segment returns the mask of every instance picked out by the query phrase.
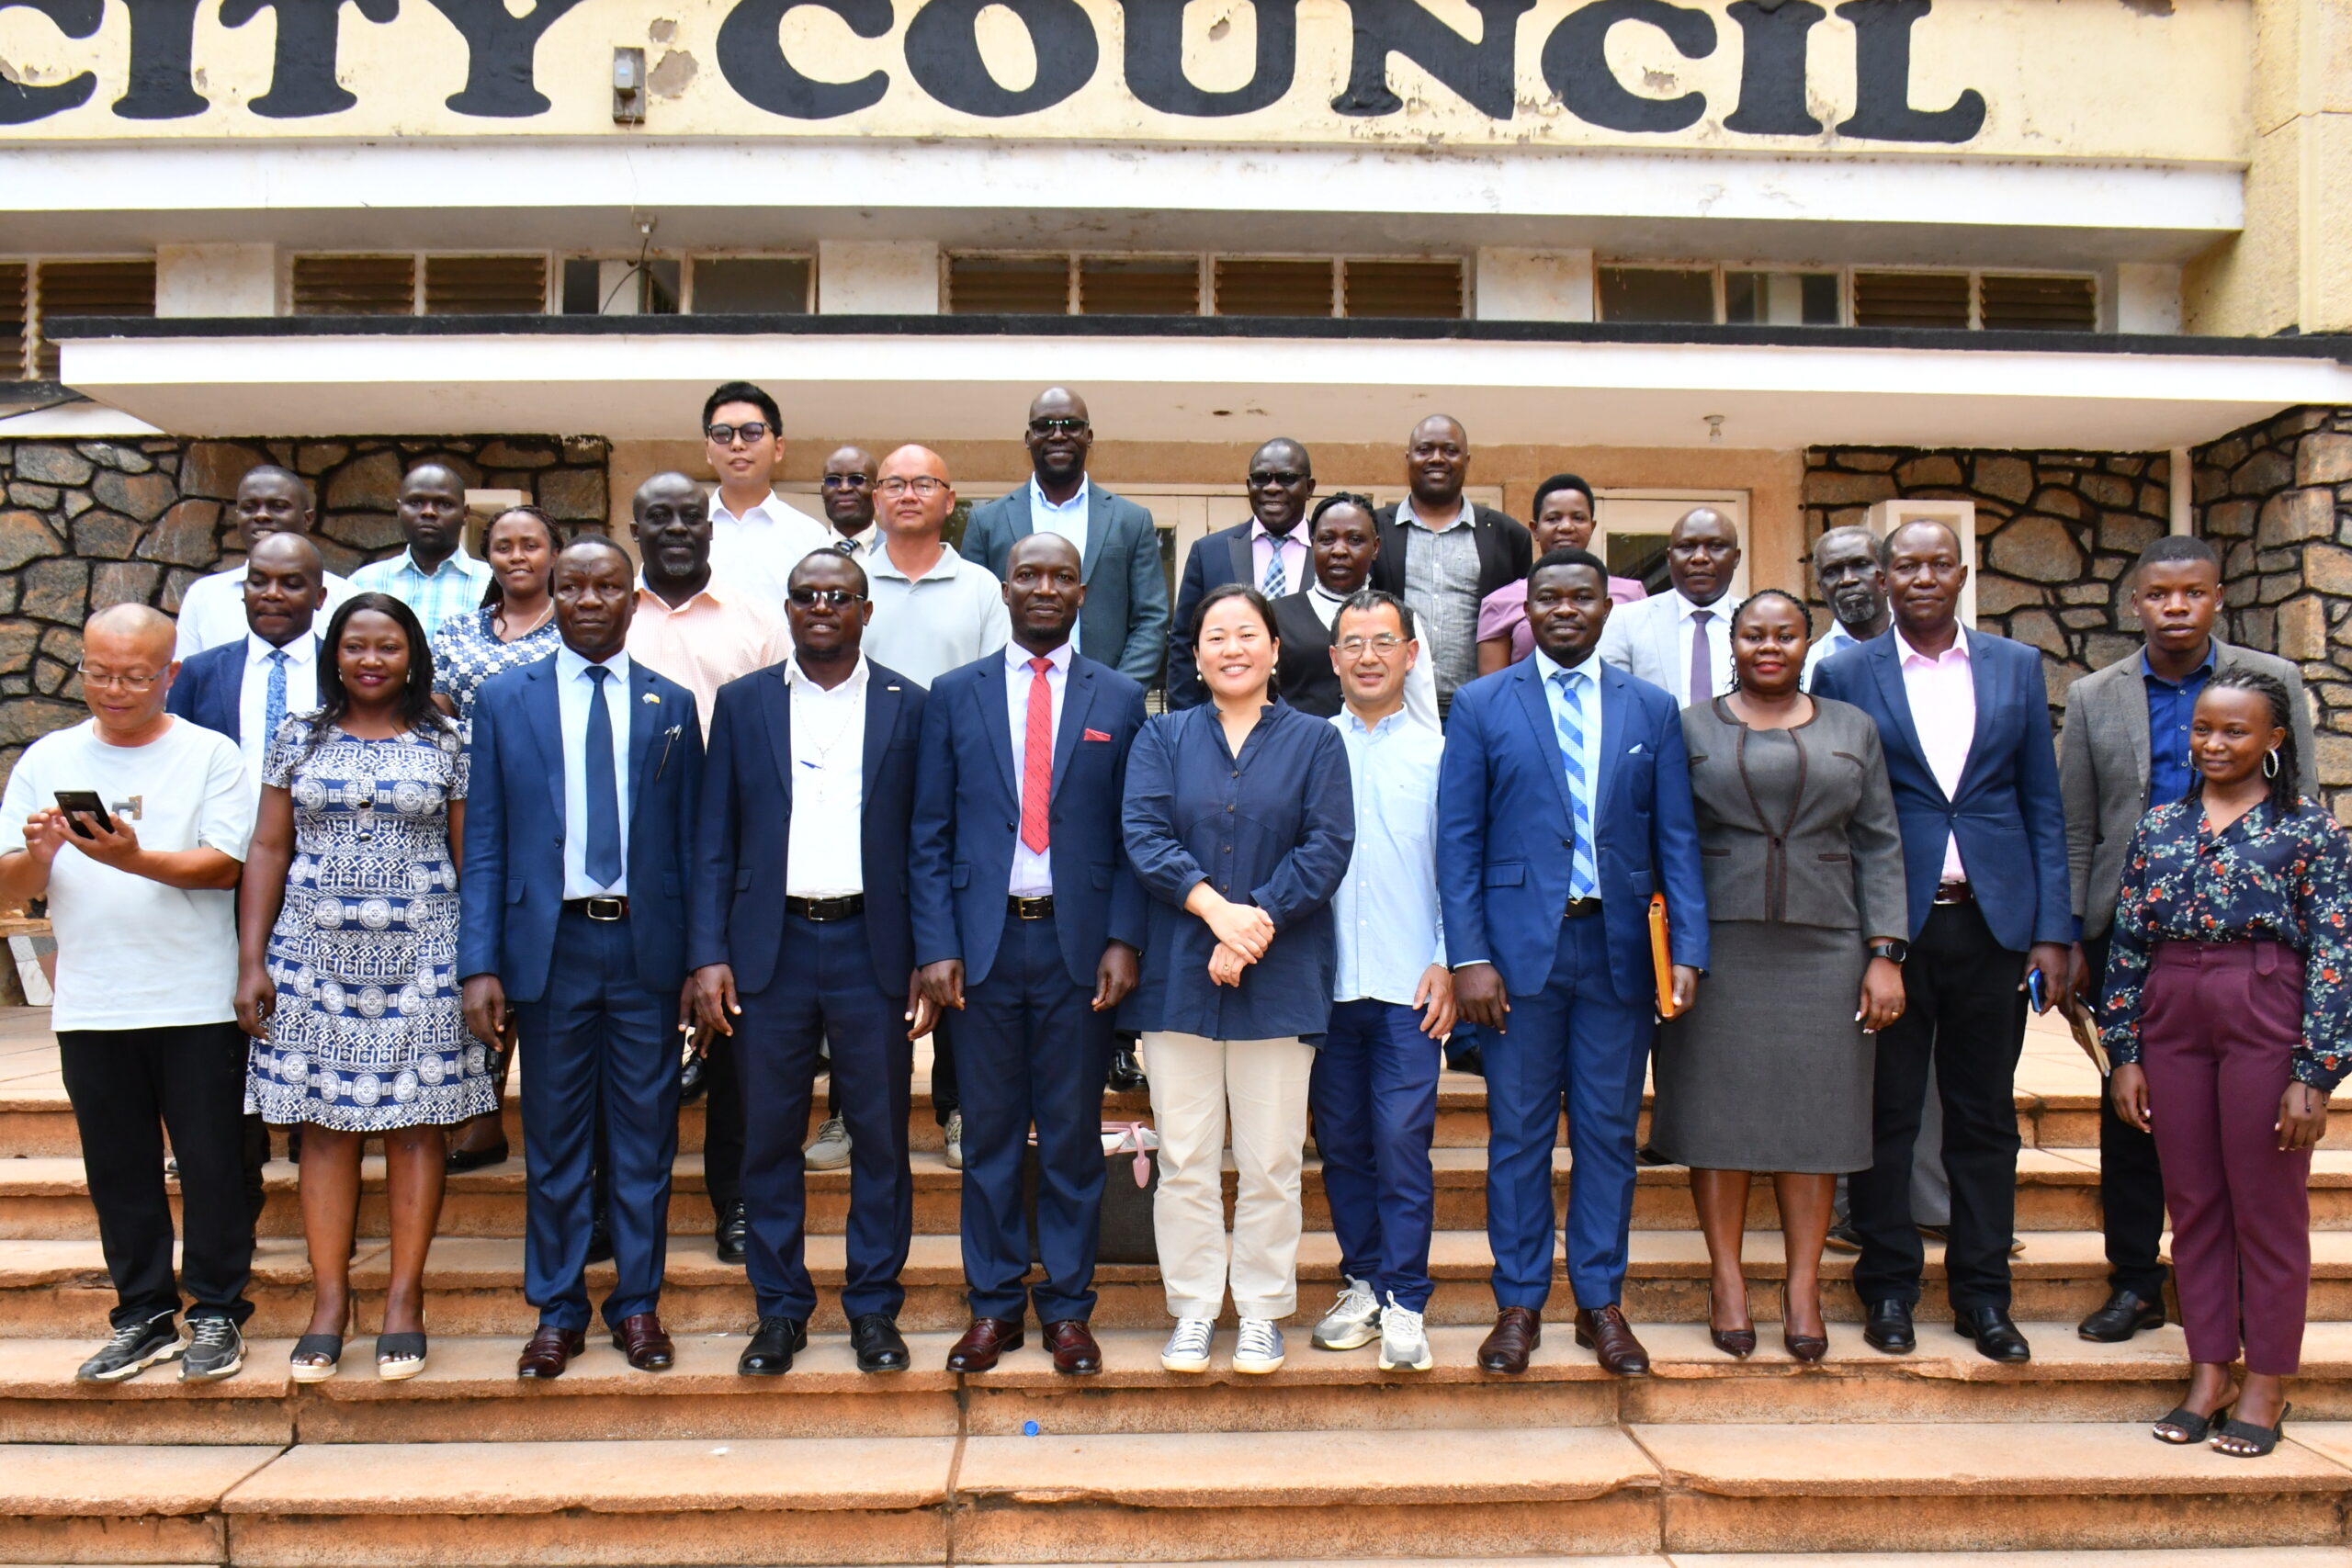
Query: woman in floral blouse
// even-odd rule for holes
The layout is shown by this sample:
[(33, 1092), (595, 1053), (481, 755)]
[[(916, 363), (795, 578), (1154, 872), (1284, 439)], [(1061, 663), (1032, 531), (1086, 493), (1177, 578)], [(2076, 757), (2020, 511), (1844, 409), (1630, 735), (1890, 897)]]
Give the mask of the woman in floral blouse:
[[(2158, 1439), (2179, 1445), (2205, 1440), (2221, 1454), (2257, 1458), (2274, 1450), (2286, 1415), (2283, 1379), (2298, 1371), (2310, 1272), (2308, 1185), (2312, 1149), (2326, 1130), (2329, 1093), (2352, 1064), (2352, 944), (2347, 943), (2347, 905), (2352, 905), (2352, 840), (2323, 807), (2301, 798), (2289, 694), (2272, 676), (2235, 668), (2213, 675), (2194, 707), (2190, 754), (2200, 783), (2186, 798), (2152, 808), (2138, 826), (2126, 860), (2104, 998), (2104, 1042), (2114, 1065), (2110, 1092), (2121, 1118), (2155, 1136), (2174, 1230), (2173, 1259), (2193, 1375), (2187, 1397), (2154, 1427)], [(2242, 1391), (2230, 1387), (2243, 1325), (2246, 1374)]]

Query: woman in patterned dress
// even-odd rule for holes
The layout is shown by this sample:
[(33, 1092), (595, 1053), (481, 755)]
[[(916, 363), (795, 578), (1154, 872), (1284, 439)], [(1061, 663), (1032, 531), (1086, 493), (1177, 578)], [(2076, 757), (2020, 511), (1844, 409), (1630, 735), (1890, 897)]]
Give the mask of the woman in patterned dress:
[[(482, 606), (445, 621), (433, 640), (432, 660), (436, 705), (458, 719), (461, 737), (469, 736), (470, 709), (476, 690), (492, 675), (552, 657), (560, 643), (550, 592), (552, 563), (561, 546), (551, 520), (537, 507), (518, 505), (492, 519), (482, 550), (493, 574)], [(452, 1173), (468, 1171), (506, 1161), (511, 1153), (499, 1104), (450, 1134), (447, 1167)], [(510, 1036), (492, 1065), (495, 1091), (502, 1104), (514, 1045)]]
[(376, 1358), (382, 1379), (409, 1378), (424, 1368), (422, 1274), (443, 1197), (447, 1130), (494, 1104), (484, 1047), (464, 1030), (455, 960), (466, 764), (455, 725), (432, 704), (432, 660), (413, 611), (387, 594), (361, 593), (341, 605), (330, 622), (318, 673), (320, 711), (289, 716), (269, 745), (259, 818), (241, 884), (238, 1018), (254, 1039), (247, 1100), (270, 1123), (303, 1125), (300, 1192), (314, 1287), (312, 1318), (291, 1355), (292, 1380), (311, 1383), (334, 1375), (350, 1314), (349, 1262), (359, 1200), (362, 1138), (380, 1134), (386, 1149), (390, 1230), (390, 1282)]

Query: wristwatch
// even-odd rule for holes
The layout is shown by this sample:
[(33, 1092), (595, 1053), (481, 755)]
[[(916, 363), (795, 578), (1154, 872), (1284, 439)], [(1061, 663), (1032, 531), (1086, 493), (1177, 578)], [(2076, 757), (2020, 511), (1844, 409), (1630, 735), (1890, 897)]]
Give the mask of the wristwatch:
[(1899, 965), (1905, 962), (1909, 949), (1909, 942), (1899, 939), (1888, 939), (1871, 942), (1868, 950), (1872, 957), (1883, 959)]

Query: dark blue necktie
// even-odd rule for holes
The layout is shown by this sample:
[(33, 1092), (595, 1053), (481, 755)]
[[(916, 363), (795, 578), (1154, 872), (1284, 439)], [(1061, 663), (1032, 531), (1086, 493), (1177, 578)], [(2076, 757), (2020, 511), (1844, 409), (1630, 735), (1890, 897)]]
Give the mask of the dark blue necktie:
[(603, 688), (611, 671), (601, 665), (590, 665), (585, 671), (594, 682), (585, 736), (587, 827), (585, 869), (590, 878), (601, 886), (610, 886), (621, 877), (623, 866), (613, 726)]

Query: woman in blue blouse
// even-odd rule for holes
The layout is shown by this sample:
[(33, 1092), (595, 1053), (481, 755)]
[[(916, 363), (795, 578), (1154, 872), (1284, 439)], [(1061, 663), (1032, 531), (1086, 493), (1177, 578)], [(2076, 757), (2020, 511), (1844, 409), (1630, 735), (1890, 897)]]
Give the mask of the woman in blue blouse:
[[(2154, 1427), (2158, 1439), (2177, 1445), (2204, 1441), (2226, 1455), (2259, 1458), (2275, 1449), (2287, 1410), (2282, 1380), (2298, 1370), (2310, 1272), (2308, 1185), (2311, 1150), (2326, 1130), (2328, 1095), (2351, 1064), (2347, 1037), (2347, 903), (2352, 903), (2352, 841), (2326, 810), (2300, 797), (2290, 694), (2272, 676), (2233, 668), (2213, 675), (2194, 706), (2190, 755), (2200, 783), (2185, 799), (2154, 807), (2141, 820), (2127, 855), (2110, 953), (2103, 1018), (2115, 1107), (2126, 1122), (2155, 1135), (2174, 1229), (2173, 1259), (2193, 1376), (2187, 1397)], [(2242, 1391), (2229, 1386), (2243, 1325), (2246, 1375)]]
[[(1154, 1228), (1170, 1314), (1179, 1321), (1161, 1356), (1169, 1371), (1199, 1372), (1208, 1366), (1212, 1325), (1230, 1286), (1239, 1326), (1233, 1367), (1239, 1372), (1273, 1372), (1284, 1358), (1278, 1321), (1295, 1311), (1301, 1168), (1313, 1047), (1328, 1025), (1336, 954), (1329, 902), (1345, 876), (1353, 843), (1352, 797), (1344, 747), (1334, 727), (1269, 697), (1279, 647), (1271, 605), (1253, 587), (1229, 583), (1204, 597), (1196, 625), (1195, 655), (1212, 703), (1152, 719), (1136, 739), (1128, 764), (1123, 818), (1126, 850), (1152, 902), (1139, 986), (1125, 1004), (1122, 1024), (1141, 1032), (1160, 1154)], [(1239, 1182), (1228, 1267), (1220, 1166), (1228, 1111)]]

